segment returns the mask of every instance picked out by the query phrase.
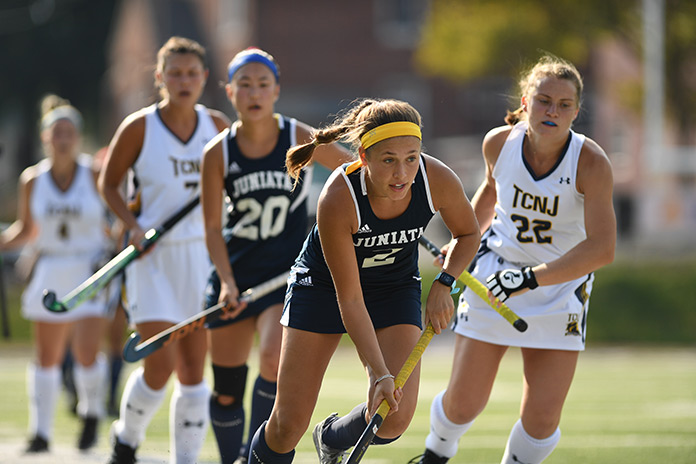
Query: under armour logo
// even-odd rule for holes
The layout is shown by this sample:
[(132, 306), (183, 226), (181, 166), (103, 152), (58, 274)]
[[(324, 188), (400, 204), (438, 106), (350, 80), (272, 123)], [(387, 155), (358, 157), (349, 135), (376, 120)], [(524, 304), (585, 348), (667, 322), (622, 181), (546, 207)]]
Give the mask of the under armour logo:
[(185, 427), (196, 427), (203, 428), (204, 424), (204, 422), (205, 421), (201, 420), (198, 422), (193, 422), (186, 420), (184, 420), (183, 425)]
[(519, 460), (516, 455), (513, 454), (512, 457), (513, 462), (517, 462), (521, 464), (525, 464), (525, 463)]
[(138, 409), (133, 406), (129, 403), (126, 404), (126, 409), (131, 411), (139, 415), (144, 415), (144, 409)]
[(560, 179), (559, 183), (561, 184), (565, 183), (566, 184), (570, 184), (571, 177), (560, 177)]

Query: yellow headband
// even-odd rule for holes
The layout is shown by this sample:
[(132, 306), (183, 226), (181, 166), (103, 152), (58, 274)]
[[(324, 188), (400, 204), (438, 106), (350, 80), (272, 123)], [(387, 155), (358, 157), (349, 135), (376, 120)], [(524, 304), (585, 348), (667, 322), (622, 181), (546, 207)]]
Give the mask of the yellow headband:
[(385, 124), (372, 129), (363, 135), (360, 140), (364, 150), (374, 145), (379, 142), (389, 138), (400, 136), (415, 136), (422, 140), (420, 127), (415, 123), (404, 121), (399, 121)]

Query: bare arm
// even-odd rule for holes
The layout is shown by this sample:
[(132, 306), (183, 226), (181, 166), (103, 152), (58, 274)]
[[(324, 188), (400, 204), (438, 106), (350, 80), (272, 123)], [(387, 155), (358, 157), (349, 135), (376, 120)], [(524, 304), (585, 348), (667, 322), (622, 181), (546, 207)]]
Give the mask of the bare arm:
[(120, 186), (128, 169), (135, 163), (140, 152), (144, 138), (145, 126), (144, 116), (128, 117), (117, 130), (109, 146), (108, 153), (99, 177), (98, 186), (100, 193), (110, 208), (123, 223), (126, 230), (131, 231), (129, 242), (139, 247), (145, 233), (140, 227), (135, 216), (130, 210), (121, 194)]
[(38, 233), (38, 229), (33, 219), (30, 206), (30, 202), (31, 194), (36, 173), (36, 169), (32, 166), (24, 170), (20, 176), (18, 188), (18, 211), (16, 220), (0, 235), (0, 251), (15, 249), (24, 245), (36, 237)]
[[(434, 206), (439, 212), (445, 224), (452, 235), (443, 267), (443, 271), (457, 277), (461, 275), (473, 258), (479, 245), (480, 239), (479, 226), (471, 204), (467, 198), (460, 180), (452, 170), (437, 159), (426, 155), (428, 175)], [(454, 304), (450, 295), (451, 288), (434, 281), (426, 302), (426, 323), (431, 321), (435, 334), (446, 328), (454, 312)]]
[(217, 110), (208, 109), (208, 111), (212, 118), (214, 123), (218, 130), (218, 132), (222, 132), (226, 128), (230, 127), (231, 122), (227, 116), (223, 113)]
[(494, 209), (497, 199), (497, 195), (493, 173), (494, 168), (501, 150), (510, 131), (510, 126), (501, 126), (488, 132), (484, 138), (482, 146), (483, 155), (485, 166), (485, 177), (472, 199), (472, 205), (480, 226), (481, 234), (489, 228), (494, 216)]
[[(338, 143), (332, 143), (319, 145), (314, 151), (312, 155), (313, 160), (332, 171), (337, 167), (347, 162), (353, 162), (355, 158), (350, 151)], [(298, 120), (296, 128), (296, 134), (298, 143), (309, 143), (312, 139), (312, 132), (315, 130), (310, 126)]]
[(224, 183), (224, 165), (222, 144), (225, 143), (224, 133), (221, 133), (207, 145), (203, 155), (201, 186), (201, 201), (203, 213), (206, 245), (211, 259), (215, 267), (221, 283), (219, 302), (228, 302), (236, 309), (230, 315), (230, 317), (236, 316), (245, 306), (237, 305), (238, 291), (230, 263), (226, 244), (222, 235), (222, 214)]
[(542, 263), (532, 268), (540, 285), (552, 285), (576, 279), (588, 274), (613, 261), (616, 242), (616, 220), (612, 202), (613, 180), (611, 165), (604, 151), (592, 140), (586, 139), (579, 159), (577, 184), (579, 192), (584, 194), (584, 215), (586, 238), (561, 257), (549, 263)]

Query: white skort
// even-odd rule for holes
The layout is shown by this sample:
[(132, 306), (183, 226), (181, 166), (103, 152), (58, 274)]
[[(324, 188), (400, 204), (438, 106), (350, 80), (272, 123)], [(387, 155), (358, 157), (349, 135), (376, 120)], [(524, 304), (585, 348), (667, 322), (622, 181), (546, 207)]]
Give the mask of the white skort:
[(153, 321), (165, 321), (176, 324), (202, 311), (204, 303), (204, 293), (211, 265), (204, 240), (196, 239), (191, 241), (170, 243), (157, 243), (149, 253), (133, 262), (127, 267), (125, 276), (126, 298), (125, 306), (128, 312), (130, 322), (135, 324)]
[[(514, 295), (505, 302), (511, 310), (528, 323), (528, 329), (524, 332), (518, 331), (489, 305), (468, 288), (461, 295), (453, 327), (455, 333), (478, 340), (500, 345), (544, 349), (582, 351), (585, 347), (587, 312), (594, 274), (590, 274), (579, 279), (551, 286), (541, 286), (520, 295)], [(472, 275), (484, 284), (488, 276), (500, 270), (520, 268), (520, 264), (514, 264), (506, 261), (493, 252), (489, 251), (477, 259)]]

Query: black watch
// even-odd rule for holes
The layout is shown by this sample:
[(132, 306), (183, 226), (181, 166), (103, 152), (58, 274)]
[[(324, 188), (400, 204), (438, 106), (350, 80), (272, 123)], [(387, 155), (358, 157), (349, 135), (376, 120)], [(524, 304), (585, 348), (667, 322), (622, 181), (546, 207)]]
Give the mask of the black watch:
[(444, 285), (453, 289), (455, 288), (456, 282), (456, 278), (453, 276), (443, 271), (441, 271), (436, 276), (434, 281), (437, 281)]

